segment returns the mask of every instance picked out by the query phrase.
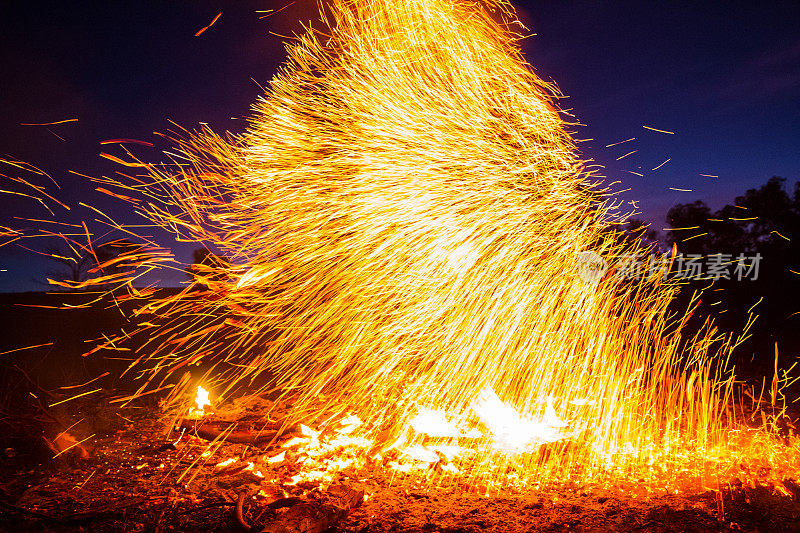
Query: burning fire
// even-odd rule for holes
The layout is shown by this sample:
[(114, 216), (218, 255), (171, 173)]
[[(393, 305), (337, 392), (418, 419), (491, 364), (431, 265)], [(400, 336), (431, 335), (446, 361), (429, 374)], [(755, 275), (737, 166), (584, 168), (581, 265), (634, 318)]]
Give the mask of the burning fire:
[[(437, 474), (523, 485), (574, 480), (671, 479), (733, 469), (745, 438), (731, 408), (734, 378), (725, 361), (737, 338), (720, 338), (711, 322), (690, 339), (683, 338), (687, 317), (675, 319), (667, 308), (679, 288), (659, 270), (637, 282), (606, 277), (587, 282), (574, 258), (586, 250), (610, 260), (631, 253), (610, 231), (617, 219), (589, 164), (581, 159), (557, 104), (558, 92), (536, 75), (521, 55), (514, 13), (504, 0), (331, 0), (326, 32), (309, 32), (288, 46), (288, 61), (256, 105), (246, 135), (222, 137), (205, 128), (176, 141), (175, 165), (150, 165), (137, 160), (124, 162), (141, 172), (126, 182), (97, 177), (104, 190), (135, 204), (136, 211), (178, 238), (220, 252), (219, 261), (196, 266), (195, 285), (167, 298), (127, 285), (130, 299), (142, 303), (135, 314), (140, 328), (98, 348), (115, 349), (124, 337), (147, 336), (146, 346), (133, 368), (144, 381), (137, 394), (171, 386), (172, 400), (183, 399), (193, 381), (186, 368), (208, 362), (202, 382), (216, 387), (218, 405), (242, 391), (280, 392), (306, 420), (320, 420), (330, 413), (352, 412), (333, 433), (309, 427), (282, 446), (303, 448), (308, 468), (296, 479), (328, 479), (333, 471), (379, 461), (402, 472), (438, 464)], [(140, 263), (145, 269), (170, 268), (164, 254), (152, 254)], [(209, 405), (208, 392), (199, 387), (194, 415), (201, 418)], [(283, 462), (279, 453), (252, 467), (263, 473)], [(74, 286), (110, 282), (100, 271), (96, 278)]]
[(197, 407), (197, 412), (199, 416), (203, 416), (205, 407), (210, 407), (209, 392), (201, 386), (198, 386), (197, 393), (195, 400), (195, 403)]
[(559, 440), (565, 437), (561, 430), (568, 424), (558, 418), (552, 405), (551, 399), (547, 399), (544, 414), (540, 421), (523, 416), (511, 406), (501, 401), (491, 388), (487, 388), (481, 394), (477, 402), (472, 408), (489, 430), (495, 443), (504, 449), (515, 451), (529, 450), (536, 445)]
[(199, 419), (205, 416), (207, 408), (211, 407), (209, 396), (209, 391), (198, 385), (194, 401), (195, 406), (189, 408), (187, 418), (192, 419)]

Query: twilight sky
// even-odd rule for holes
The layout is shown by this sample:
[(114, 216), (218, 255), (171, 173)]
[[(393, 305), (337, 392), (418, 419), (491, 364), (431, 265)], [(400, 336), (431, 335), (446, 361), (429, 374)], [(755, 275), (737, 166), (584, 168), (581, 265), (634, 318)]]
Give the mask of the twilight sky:
[[(594, 139), (580, 144), (585, 155), (606, 166), (607, 181), (621, 180), (625, 199), (636, 199), (643, 216), (662, 229), (666, 212), (673, 204), (703, 199), (716, 208), (777, 174), (793, 182), (800, 178), (800, 2), (613, 2), (516, 0), (521, 19), (535, 35), (525, 40), (526, 57), (543, 78), (554, 80), (568, 98), (561, 101), (585, 126), (577, 128), (576, 138)], [(292, 0), (237, 1), (189, 0), (118, 2), (31, 2), (5, 2), (0, 10), (0, 155), (30, 162), (49, 172), (63, 188), (58, 196), (75, 205), (78, 201), (109, 208), (109, 214), (125, 219), (126, 211), (117, 211), (83, 179), (66, 171), (97, 175), (118, 170), (115, 165), (98, 157), (100, 151), (114, 152), (114, 147), (98, 144), (105, 139), (130, 138), (156, 142), (157, 149), (134, 147), (135, 154), (149, 161), (164, 159), (153, 131), (167, 131), (170, 119), (189, 129), (204, 121), (217, 130), (241, 131), (250, 105), (283, 60), (283, 39), (269, 32), (287, 35), (299, 28), (298, 20), (315, 20), (314, 0), (302, 0), (263, 20), (257, 10), (280, 9)], [(49, 266), (13, 245), (0, 250), (0, 291), (45, 290), (40, 283)], [(43, 218), (45, 214), (31, 202), (3, 195), (0, 224), (11, 226), (13, 217)], [(77, 209), (57, 216), (75, 221), (90, 215)], [(20, 125), (71, 119), (79, 121), (46, 127)], [(193, 36), (221, 11), (223, 16), (199, 37)], [(192, 247), (182, 247), (178, 255), (188, 260)], [(676, 133), (669, 135), (645, 129), (643, 125)], [(631, 138), (636, 140), (610, 147), (604, 146)], [(176, 272), (170, 284), (186, 279)]]

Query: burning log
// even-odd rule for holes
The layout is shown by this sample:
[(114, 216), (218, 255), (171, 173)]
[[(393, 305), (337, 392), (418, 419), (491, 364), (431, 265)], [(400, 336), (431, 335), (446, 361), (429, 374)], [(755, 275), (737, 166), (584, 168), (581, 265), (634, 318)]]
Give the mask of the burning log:
[(253, 422), (239, 421), (234, 422), (226, 421), (214, 421), (183, 419), (177, 424), (177, 429), (186, 431), (200, 438), (210, 441), (220, 440), (236, 444), (264, 445), (272, 443), (282, 437), (301, 435), (301, 424), (290, 425), (282, 423), (276, 427), (275, 423), (262, 425), (259, 429), (255, 429)]
[(280, 514), (276, 514), (272, 520), (259, 530), (247, 522), (244, 516), (244, 503), (247, 497), (245, 491), (239, 494), (235, 510), (236, 519), (245, 531), (259, 531), (263, 533), (322, 533), (335, 527), (346, 518), (350, 510), (357, 507), (363, 502), (365, 492), (356, 490), (344, 485), (333, 485), (324, 493), (311, 493), (308, 498), (299, 498), (295, 497), (278, 499), (265, 506), (268, 510), (274, 512), (283, 509), (287, 510)]
[(30, 510), (4, 501), (0, 498), (0, 506), (8, 510), (42, 522), (69, 525), (75, 525), (89, 521), (104, 519), (122, 514), (128, 509), (142, 504), (147, 501), (147, 497), (138, 497), (119, 502), (115, 502), (90, 509), (62, 516), (53, 516), (49, 514)]

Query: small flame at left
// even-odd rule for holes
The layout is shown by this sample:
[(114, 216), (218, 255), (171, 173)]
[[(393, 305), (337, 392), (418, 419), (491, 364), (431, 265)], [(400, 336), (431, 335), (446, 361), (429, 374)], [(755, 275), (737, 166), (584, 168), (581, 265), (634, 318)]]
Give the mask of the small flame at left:
[(196, 408), (191, 408), (190, 416), (194, 417), (199, 418), (203, 416), (206, 408), (211, 406), (209, 395), (209, 391), (205, 389), (201, 386), (198, 386), (197, 393), (195, 399)]

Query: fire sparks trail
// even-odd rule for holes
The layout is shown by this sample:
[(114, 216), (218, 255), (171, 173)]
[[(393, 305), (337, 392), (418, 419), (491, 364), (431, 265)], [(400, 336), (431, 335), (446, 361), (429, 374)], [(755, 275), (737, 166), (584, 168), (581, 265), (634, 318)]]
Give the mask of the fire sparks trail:
[[(729, 423), (723, 421), (733, 383), (723, 361), (733, 339), (720, 338), (710, 325), (688, 340), (681, 336), (687, 318), (675, 320), (666, 310), (677, 288), (658, 268), (638, 283), (607, 275), (588, 278), (577, 258), (587, 250), (611, 262), (631, 251), (614, 239), (605, 200), (581, 159), (556, 106), (557, 92), (534, 74), (519, 52), (511, 8), (503, 1), (387, 0), (331, 1), (327, 32), (309, 32), (288, 47), (288, 61), (257, 105), (247, 134), (223, 139), (206, 128), (180, 140), (174, 165), (149, 165), (102, 153), (103, 157), (147, 172), (126, 183), (99, 178), (104, 190), (121, 189), (151, 221), (182, 239), (221, 252), (218, 260), (194, 268), (195, 286), (162, 300), (131, 289), (131, 299), (142, 298), (139, 334), (149, 337), (132, 368), (142, 381), (140, 395), (175, 382), (173, 397), (186, 393), (193, 384), (184, 372), (193, 365), (206, 364), (202, 383), (215, 383), (215, 397), (229, 398), (239, 389), (270, 391), (293, 397), (295, 411), (311, 420), (328, 410), (358, 414), (353, 438), (370, 437), (380, 453), (393, 449), (430, 457), (446, 456), (444, 447), (472, 439), (479, 450), (469, 475), (493, 479), (517, 466), (519, 481), (611, 478), (696, 465), (728, 438)], [(330, 443), (304, 429), (304, 439), (322, 448)], [(321, 393), (336, 395), (319, 407)], [(209, 400), (198, 398), (199, 417)]]
[(202, 28), (196, 32), (194, 36), (198, 37), (201, 35), (211, 27), (218, 21), (222, 14), (223, 13), (219, 12), (208, 25)]
[(57, 121), (42, 123), (22, 123), (19, 125), (26, 126), (43, 126), (56, 125), (68, 123), (73, 122), (78, 122), (79, 119), (75, 118), (66, 119)]

